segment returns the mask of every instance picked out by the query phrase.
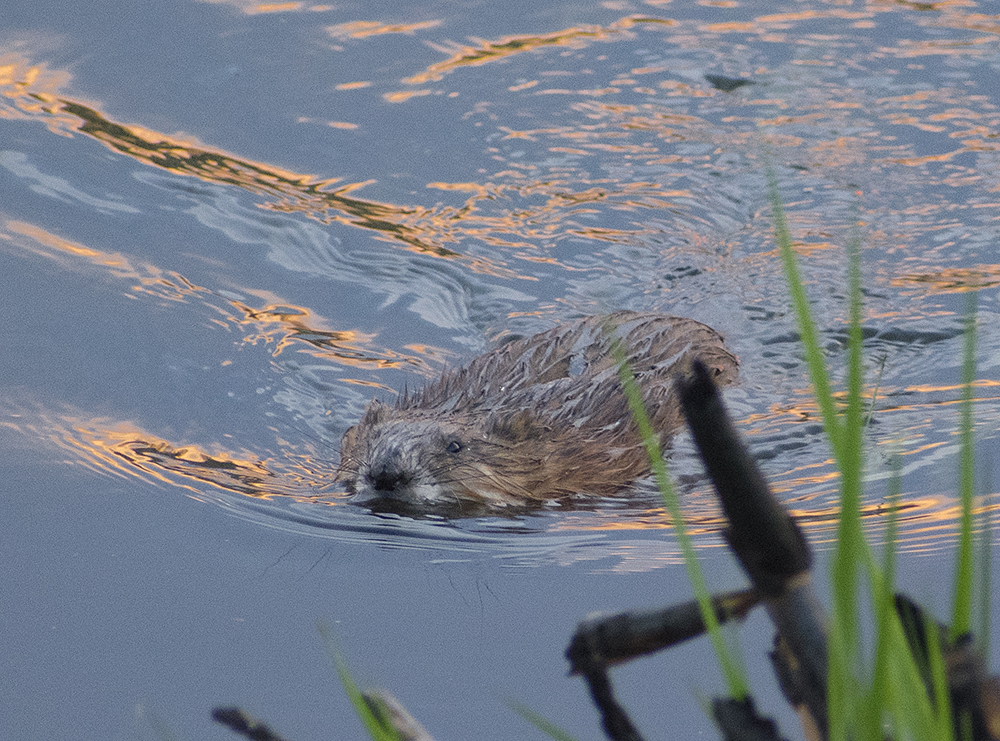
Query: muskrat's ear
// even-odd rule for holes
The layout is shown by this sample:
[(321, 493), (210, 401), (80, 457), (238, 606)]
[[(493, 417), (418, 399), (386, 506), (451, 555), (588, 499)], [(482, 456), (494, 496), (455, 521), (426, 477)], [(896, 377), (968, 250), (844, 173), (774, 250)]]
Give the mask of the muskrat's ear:
[(355, 450), (357, 443), (358, 434), (357, 430), (358, 426), (354, 425), (347, 429), (341, 438), (340, 451), (340, 460), (338, 468), (334, 478), (337, 481), (343, 481), (352, 478), (349, 473), (352, 468), (356, 471), (356, 462), (357, 454)]
[(530, 410), (522, 410), (514, 413), (499, 415), (493, 417), (490, 431), (492, 435), (513, 443), (523, 442), (530, 439), (538, 439), (544, 431), (544, 427)]

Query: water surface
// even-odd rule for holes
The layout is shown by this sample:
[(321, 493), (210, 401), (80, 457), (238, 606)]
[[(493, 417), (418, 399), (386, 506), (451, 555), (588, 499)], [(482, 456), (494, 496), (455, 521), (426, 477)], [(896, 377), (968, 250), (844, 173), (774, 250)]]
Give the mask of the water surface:
[[(324, 5), (178, 2), (155, 5), (91, 4), (84, 16), (57, 5), (16, 8), (0, 21), (0, 242), (4, 340), (0, 430), (9, 513), (0, 543), (14, 568), (3, 580), (11, 602), (3, 632), (15, 657), (4, 714), (29, 737), (134, 737), (151, 726), (134, 708), (153, 708), (185, 738), (227, 737), (206, 719), (212, 703), (243, 702), (292, 738), (309, 738), (351, 720), (312, 628), (317, 617), (336, 623), (351, 661), (396, 692), (438, 737), (507, 738), (524, 730), (496, 696), (528, 700), (584, 737), (597, 732), (583, 687), (565, 677), (561, 651), (575, 621), (587, 613), (687, 595), (667, 520), (648, 489), (627, 506), (611, 502), (508, 519), (416, 520), (369, 513), (331, 485), (340, 436), (371, 401), (420, 384), (509, 335), (536, 332), (577, 316), (622, 308), (680, 313), (719, 327), (742, 362), (742, 379), (726, 399), (775, 486), (825, 553), (835, 519), (837, 481), (811, 400), (773, 241), (763, 167), (773, 162), (836, 383), (843, 377), (846, 243), (863, 242), (866, 355), (874, 406), (865, 515), (876, 540), (884, 530), (886, 480), (894, 455), (902, 461), (905, 502), (900, 548), (912, 555), (914, 594), (944, 608), (946, 589), (926, 586), (948, 570), (955, 529), (956, 409), (965, 296), (977, 292), (980, 318), (976, 419), (985, 470), (997, 435), (998, 316), (998, 18), (988, 5), (808, 2)], [(715, 680), (680, 668), (708, 663), (695, 644), (686, 656), (619, 671), (630, 706), (658, 708), (642, 677), (662, 692), (665, 672), (685, 710), (640, 719), (691, 734), (708, 728), (689, 689)], [(689, 519), (718, 589), (741, 582), (719, 545), (721, 521), (687, 438), (671, 453)]]

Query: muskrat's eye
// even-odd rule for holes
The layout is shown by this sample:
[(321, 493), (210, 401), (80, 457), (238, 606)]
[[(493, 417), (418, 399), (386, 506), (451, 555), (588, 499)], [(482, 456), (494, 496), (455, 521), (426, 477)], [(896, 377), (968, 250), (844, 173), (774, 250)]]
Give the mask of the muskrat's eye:
[(461, 443), (456, 440), (451, 440), (446, 446), (446, 451), (450, 454), (456, 454), (461, 451), (463, 447)]

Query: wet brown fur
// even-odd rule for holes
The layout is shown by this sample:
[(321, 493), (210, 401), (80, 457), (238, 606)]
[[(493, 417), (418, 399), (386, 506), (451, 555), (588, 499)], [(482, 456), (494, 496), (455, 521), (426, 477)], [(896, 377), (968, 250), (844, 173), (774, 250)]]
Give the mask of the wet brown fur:
[[(696, 356), (714, 371), (716, 381), (724, 386), (737, 378), (738, 360), (724, 347), (722, 337), (712, 329), (693, 320), (658, 314), (621, 311), (609, 315), (589, 317), (502, 345), (414, 393), (402, 395), (394, 407), (373, 401), (359, 423), (344, 434), (341, 447), (342, 461), (337, 477), (355, 492), (399, 499), (409, 503), (454, 504), (465, 502), (497, 507), (566, 499), (575, 495), (604, 496), (618, 493), (649, 471), (648, 457), (633, 424), (610, 351), (611, 338), (621, 339), (654, 428), (665, 445), (683, 422), (674, 390), (675, 375), (687, 371)], [(604, 327), (615, 327), (611, 336)]]

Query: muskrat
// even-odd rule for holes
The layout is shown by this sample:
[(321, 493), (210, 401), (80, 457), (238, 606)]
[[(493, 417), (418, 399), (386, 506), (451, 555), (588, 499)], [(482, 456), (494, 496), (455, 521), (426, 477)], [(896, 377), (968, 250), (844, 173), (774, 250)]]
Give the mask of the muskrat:
[(725, 348), (720, 333), (694, 320), (653, 313), (619, 311), (606, 316), (591, 316), (501, 345), (416, 392), (402, 394), (394, 406), (374, 400), (358, 423), (343, 434), (337, 479), (362, 498), (385, 497), (407, 506), (476, 504), (487, 509), (563, 500), (575, 496), (605, 496), (618, 493), (649, 472), (649, 459), (630, 415), (610, 348), (613, 340), (620, 340), (639, 385), (649, 417), (664, 446), (684, 421), (674, 389), (675, 375), (688, 372), (693, 357), (703, 361), (721, 385), (736, 379), (739, 360)]

